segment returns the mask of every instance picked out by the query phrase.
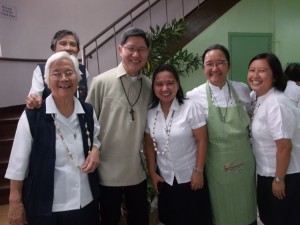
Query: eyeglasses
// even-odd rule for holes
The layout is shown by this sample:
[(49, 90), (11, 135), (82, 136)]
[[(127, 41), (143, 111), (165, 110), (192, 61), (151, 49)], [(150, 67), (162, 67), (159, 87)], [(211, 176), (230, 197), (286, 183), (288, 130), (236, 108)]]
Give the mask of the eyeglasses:
[(139, 54), (145, 54), (148, 50), (149, 49), (145, 47), (141, 47), (127, 46), (122, 46), (126, 51), (126, 52), (130, 54), (134, 54), (136, 52)]
[(229, 64), (228, 62), (224, 61), (219, 61), (215, 63), (209, 62), (203, 64), (204, 68), (211, 69), (215, 66), (216, 68), (220, 69), (225, 67), (225, 65)]
[(51, 75), (51, 77), (57, 80), (59, 80), (63, 78), (64, 77), (68, 79), (74, 75), (76, 73), (73, 71), (68, 71), (63, 73), (59, 72), (53, 72)]

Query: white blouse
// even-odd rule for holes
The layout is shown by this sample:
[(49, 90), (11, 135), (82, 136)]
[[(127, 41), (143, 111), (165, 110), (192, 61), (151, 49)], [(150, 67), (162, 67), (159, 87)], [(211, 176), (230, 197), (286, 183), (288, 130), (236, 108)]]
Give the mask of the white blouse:
[[(90, 203), (93, 199), (89, 184), (88, 175), (77, 168), (72, 162), (70, 158), (67, 154), (66, 148), (58, 134), (56, 134), (56, 155), (54, 177), (54, 199), (52, 209), (53, 212), (78, 209), (85, 206)], [(29, 161), (33, 139), (31, 134), (27, 117), (25, 111), (24, 111), (20, 118), (17, 128), (15, 136), (7, 170), (5, 176), (5, 178), (16, 180), (23, 180), (27, 177)], [(73, 97), (75, 105), (73, 114), (68, 118), (66, 118), (60, 114), (51, 95), (46, 98), (46, 114), (54, 113), (58, 122), (64, 139), (69, 149), (73, 154), (75, 160), (80, 166), (84, 164), (85, 158), (83, 148), (81, 130), (77, 114), (84, 113), (84, 111), (78, 99)], [(94, 141), (93, 143), (99, 150), (100, 146), (100, 142), (97, 137), (99, 133), (100, 128), (94, 111), (94, 135), (93, 133)], [(75, 139), (74, 134), (78, 135)]]
[(293, 81), (288, 81), (287, 86), (284, 92), (291, 101), (299, 108), (300, 108), (300, 86), (299, 86)]
[[(214, 106), (225, 107), (231, 107), (236, 105), (234, 97), (232, 95), (232, 91), (230, 92), (231, 94), (229, 95), (229, 87), (227, 82), (222, 88), (217, 87), (217, 86), (212, 85), (214, 84), (209, 83), (210, 88), (216, 101), (213, 101)], [(186, 96), (190, 99), (199, 104), (200, 104), (204, 111), (206, 118), (208, 118), (208, 105), (206, 89), (206, 83), (199, 86), (188, 92), (187, 92)], [(245, 109), (251, 104), (251, 100), (249, 95), (250, 93), (249, 89), (247, 85), (241, 82), (232, 81), (228, 81), (232, 86), (235, 90), (240, 100), (245, 103)]]
[(300, 172), (300, 116), (299, 109), (294, 106), (290, 100), (286, 97), (284, 93), (278, 91), (273, 88), (266, 94), (258, 98), (256, 104), (251, 127), (252, 139), (252, 146), (256, 161), (256, 168), (258, 175), (275, 177), (276, 167), (276, 154), (277, 150), (275, 141), (283, 138), (292, 140), (292, 150), (290, 162), (287, 172), (289, 174)]
[(176, 97), (173, 101), (167, 118), (165, 119), (160, 103), (157, 107), (148, 110), (146, 127), (145, 132), (150, 134), (152, 138), (153, 134), (153, 130), (156, 112), (158, 111), (156, 124), (155, 127), (155, 138), (158, 150), (161, 151), (165, 149), (167, 137), (166, 130), (171, 118), (172, 112), (174, 109), (174, 114), (170, 134), (168, 151), (163, 155), (157, 154), (157, 163), (161, 175), (168, 184), (172, 185), (174, 180), (174, 175), (178, 183), (185, 183), (191, 180), (192, 173), (196, 163), (196, 155), (197, 149), (195, 140), (193, 136), (192, 130), (203, 126), (206, 124), (204, 115), (201, 107), (190, 100), (186, 100), (180, 106)]

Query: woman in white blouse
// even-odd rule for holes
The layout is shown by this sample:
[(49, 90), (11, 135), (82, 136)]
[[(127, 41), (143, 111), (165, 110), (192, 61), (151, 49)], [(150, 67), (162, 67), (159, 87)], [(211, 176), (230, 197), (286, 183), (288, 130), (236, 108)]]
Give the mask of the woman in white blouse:
[(211, 219), (210, 206), (207, 186), (204, 176), (204, 167), (206, 154), (207, 142), (206, 124), (204, 115), (200, 106), (184, 98), (177, 71), (172, 65), (160, 65), (154, 73), (152, 85), (153, 95), (153, 102), (151, 107), (148, 112), (145, 133), (145, 150), (151, 182), (158, 195), (158, 209), (160, 221), (166, 225), (184, 225), (182, 224), (195, 225), (200, 224), (207, 225), (212, 224)]
[(76, 57), (70, 55), (66, 52), (59, 52), (52, 55), (47, 61), (45, 68), (45, 82), (53, 93), (43, 101), (40, 109), (26, 110), (22, 114), (18, 124), (8, 166), (5, 177), (10, 179), (9, 214), (9, 223), (13, 225), (25, 224), (36, 225), (80, 225), (84, 224), (95, 225), (100, 225), (98, 199), (99, 193), (97, 168), (100, 162), (99, 152), (100, 142), (97, 138), (100, 128), (92, 106), (86, 103), (81, 103), (74, 95), (77, 89), (78, 82), (81, 78)]
[(256, 205), (255, 182), (255, 162), (250, 143), (248, 126), (251, 121), (246, 111), (247, 103), (251, 103), (249, 88), (244, 83), (227, 80), (227, 76), (230, 69), (230, 56), (228, 50), (222, 45), (217, 44), (209, 47), (205, 50), (202, 56), (203, 69), (207, 82), (187, 93), (187, 97), (193, 101), (199, 103), (204, 109), (208, 132), (208, 145), (206, 165), (206, 171), (210, 196), (212, 207), (213, 221), (215, 225), (252, 225), (256, 224)]
[(284, 91), (288, 98), (299, 108), (300, 108), (300, 64), (294, 63), (288, 65), (284, 72), (288, 79), (287, 87), (286, 87), (285, 91)]
[(266, 225), (281, 225), (285, 224), (292, 225), (300, 225), (300, 219), (299, 209), (300, 205), (300, 117), (299, 110), (283, 93), (287, 85), (287, 81), (283, 73), (280, 61), (274, 54), (268, 53), (263, 53), (256, 56), (250, 61), (248, 69), (248, 82), (253, 90), (251, 96), (256, 96), (254, 100), (255, 105), (252, 117), (251, 131), (252, 135), (252, 145), (256, 160), (257, 182), (257, 194), (259, 214), (262, 222)]

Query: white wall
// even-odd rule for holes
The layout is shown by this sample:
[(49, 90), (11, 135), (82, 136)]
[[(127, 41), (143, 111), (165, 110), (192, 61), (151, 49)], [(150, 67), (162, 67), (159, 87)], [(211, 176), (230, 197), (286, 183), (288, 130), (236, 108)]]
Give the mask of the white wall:
[(80, 38), (82, 44), (84, 44), (110, 24), (142, 0), (53, 0), (0, 0), (0, 3), (6, 4), (17, 8), (17, 16), (16, 20), (8, 19), (4, 17), (0, 17), (0, 43), (3, 57), (22, 58), (46, 58), (51, 54), (50, 43), (54, 33), (58, 30), (63, 29), (68, 29), (76, 31)]

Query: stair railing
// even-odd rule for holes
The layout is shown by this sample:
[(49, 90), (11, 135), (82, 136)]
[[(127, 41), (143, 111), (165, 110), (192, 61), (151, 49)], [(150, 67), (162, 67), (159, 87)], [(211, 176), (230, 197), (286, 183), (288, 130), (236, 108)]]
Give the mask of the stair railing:
[[(152, 18), (153, 14), (152, 9), (159, 3), (164, 1), (165, 5), (165, 15), (166, 19), (164, 23), (168, 23), (170, 18), (169, 15), (169, 4), (172, 3), (174, 4), (175, 0), (151, 0), (144, 0), (138, 4), (101, 32), (93, 38), (82, 47), (82, 63), (86, 65), (89, 70), (89, 60), (93, 59), (94, 55), (96, 57), (95, 61), (93, 65), (98, 74), (102, 73), (100, 66), (100, 58), (99, 51), (101, 47), (103, 47), (110, 42), (110, 49), (114, 48), (113, 53), (115, 57), (110, 56), (111, 59), (110, 62), (115, 58), (115, 66), (119, 64), (119, 58), (117, 46), (117, 37), (121, 34), (123, 30), (129, 26), (133, 26), (133, 22), (140, 18), (148, 13), (148, 17), (147, 21), (149, 21), (149, 26), (152, 26)], [(181, 13), (180, 18), (182, 18), (195, 8), (199, 7), (205, 0), (197, 0), (193, 2), (193, 0), (181, 0)], [(185, 12), (186, 6), (193, 4), (193, 8), (189, 10), (189, 12)], [(105, 53), (106, 58), (108, 53)]]

